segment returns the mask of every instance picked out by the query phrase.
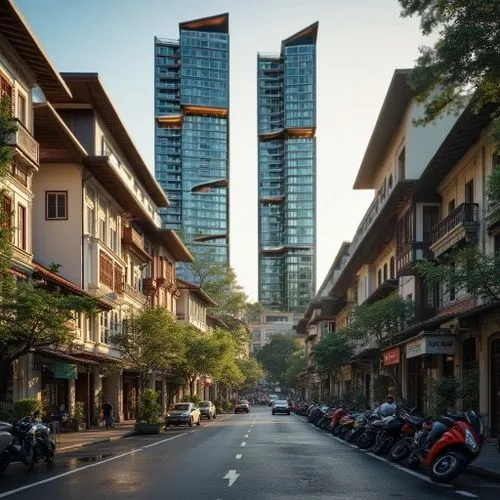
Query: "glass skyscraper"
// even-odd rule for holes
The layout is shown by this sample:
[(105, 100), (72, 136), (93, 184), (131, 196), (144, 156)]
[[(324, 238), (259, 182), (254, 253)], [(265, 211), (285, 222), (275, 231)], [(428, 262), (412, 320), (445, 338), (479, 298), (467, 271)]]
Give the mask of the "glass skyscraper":
[(259, 53), (257, 61), (258, 109), (259, 219), (259, 301), (269, 310), (302, 313), (315, 295), (316, 253), (316, 46), (318, 22), (282, 41), (280, 54), (271, 55)]
[[(155, 174), (158, 181), (169, 196), (170, 206), (160, 210), (164, 227), (178, 231), (197, 259), (207, 258), (212, 263), (229, 265), (229, 198), (228, 189), (229, 167), (229, 47), (228, 14), (179, 23), (179, 39), (174, 40), (155, 37)], [(181, 266), (177, 271), (181, 278), (193, 280), (187, 268)]]

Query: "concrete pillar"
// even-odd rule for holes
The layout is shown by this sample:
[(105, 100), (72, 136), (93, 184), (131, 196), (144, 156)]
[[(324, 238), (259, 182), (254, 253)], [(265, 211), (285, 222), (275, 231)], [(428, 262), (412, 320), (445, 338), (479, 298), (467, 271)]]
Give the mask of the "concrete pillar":
[(75, 407), (75, 380), (68, 380), (68, 407), (67, 409), (69, 414), (72, 415), (74, 411)]

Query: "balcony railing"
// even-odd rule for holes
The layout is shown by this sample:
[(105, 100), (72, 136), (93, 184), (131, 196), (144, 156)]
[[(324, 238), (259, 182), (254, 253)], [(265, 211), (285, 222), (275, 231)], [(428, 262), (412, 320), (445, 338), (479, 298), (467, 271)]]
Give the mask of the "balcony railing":
[(17, 129), (8, 140), (8, 144), (17, 148), (25, 154), (28, 159), (38, 166), (39, 164), (39, 145), (38, 143), (22, 123), (17, 119), (14, 120)]
[(468, 223), (478, 223), (479, 207), (477, 203), (462, 203), (446, 217), (437, 224), (431, 231), (431, 241), (433, 245), (453, 230), (462, 225)]
[(413, 273), (413, 265), (421, 260), (428, 259), (432, 259), (433, 255), (429, 248), (429, 244), (425, 242), (412, 242), (398, 249), (396, 255), (396, 274), (398, 277)]
[(124, 294), (140, 302), (145, 302), (148, 298), (142, 293), (138, 290), (129, 284), (124, 282), (123, 286), (123, 290)]
[(149, 278), (143, 278), (143, 290), (145, 294), (149, 294), (153, 293), (157, 290), (157, 286), (156, 279), (148, 277)]

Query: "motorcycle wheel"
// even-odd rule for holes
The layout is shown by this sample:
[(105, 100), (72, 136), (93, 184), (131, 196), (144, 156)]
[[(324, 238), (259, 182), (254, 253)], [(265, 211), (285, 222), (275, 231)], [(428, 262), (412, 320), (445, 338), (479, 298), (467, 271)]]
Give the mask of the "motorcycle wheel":
[(390, 449), (392, 446), (393, 442), (393, 438), (391, 437), (386, 437), (386, 438), (382, 440), (374, 450), (374, 454), (379, 455), (379, 456), (387, 454)]
[(24, 464), (28, 466), (28, 467), (30, 471), (33, 467), (35, 462), (35, 452), (33, 444), (29, 443), (25, 448), (25, 451), (23, 455), (21, 460)]
[(415, 454), (410, 454), (409, 458), (408, 459), (408, 468), (414, 470), (418, 468), (420, 464), (420, 460), (418, 458)]
[(371, 447), (375, 444), (375, 435), (370, 433), (364, 432), (359, 438), (357, 442), (357, 446), (361, 449), (367, 449)]
[(6, 470), (10, 463), (10, 457), (8, 453), (3, 453), (0, 457), (0, 474), (1, 474)]
[(468, 463), (467, 457), (462, 452), (455, 450), (449, 450), (438, 456), (429, 466), (429, 475), (432, 480), (436, 482), (448, 482), (459, 476), (465, 469)]
[(355, 434), (353, 430), (349, 430), (345, 435), (344, 440), (349, 443), (353, 441), (355, 436)]
[(411, 443), (404, 439), (399, 441), (393, 445), (389, 452), (389, 459), (393, 462), (401, 462), (410, 455), (411, 451)]

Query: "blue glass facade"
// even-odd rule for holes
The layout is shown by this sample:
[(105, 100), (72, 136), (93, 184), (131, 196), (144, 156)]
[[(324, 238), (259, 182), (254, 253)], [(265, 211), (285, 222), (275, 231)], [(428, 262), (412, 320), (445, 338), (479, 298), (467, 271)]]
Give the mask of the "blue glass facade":
[[(229, 265), (229, 203), (228, 188), (229, 166), (229, 49), (228, 15), (221, 15), (180, 24), (180, 40), (155, 39), (155, 174), (158, 181), (166, 191), (171, 202), (169, 207), (161, 210), (163, 225), (180, 233), (195, 257), (208, 256), (211, 261), (225, 265)], [(182, 263), (178, 269), (179, 276), (190, 281), (195, 279)]]
[(282, 42), (281, 54), (274, 56), (258, 55), (258, 102), (259, 216), (259, 301), (269, 309), (302, 314), (315, 294), (316, 252), (316, 146), (315, 138), (316, 118), (316, 39), (318, 27), (317, 23)]

